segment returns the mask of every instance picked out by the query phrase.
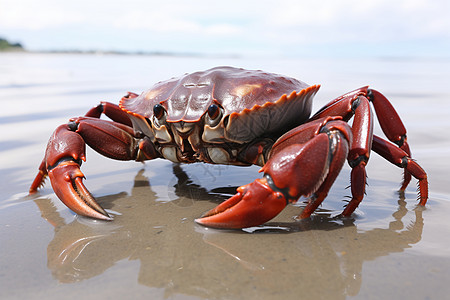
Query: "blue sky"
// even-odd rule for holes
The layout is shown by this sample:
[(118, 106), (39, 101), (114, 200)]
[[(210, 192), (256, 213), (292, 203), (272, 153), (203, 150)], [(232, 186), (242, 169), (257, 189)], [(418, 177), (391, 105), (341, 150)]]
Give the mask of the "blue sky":
[(446, 0), (310, 0), (242, 1), (168, 0), (163, 1), (143, 0), (111, 1), (80, 0), (74, 1), (48, 0), (0, 0), (0, 36), (15, 42), (21, 42), (28, 50), (66, 50), (71, 49), (92, 50), (143, 51), (163, 51), (181, 53), (256, 55), (279, 57), (314, 56), (345, 56), (450, 57), (450, 1)]

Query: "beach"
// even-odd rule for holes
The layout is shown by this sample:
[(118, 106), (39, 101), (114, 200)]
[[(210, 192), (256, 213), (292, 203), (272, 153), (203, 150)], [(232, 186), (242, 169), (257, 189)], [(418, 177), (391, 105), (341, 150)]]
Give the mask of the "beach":
[[(21, 53), (0, 53), (0, 286), (0, 299), (46, 298), (51, 299), (148, 298), (167, 299), (445, 299), (450, 293), (450, 220), (449, 150), (450, 146), (450, 93), (448, 86), (450, 75), (450, 60), (401, 58), (330, 58), (202, 57), (151, 55)], [(346, 163), (321, 207), (309, 220), (295, 221), (306, 199), (286, 207), (280, 215), (263, 226), (240, 230), (216, 230), (197, 225), (193, 220), (235, 193), (236, 188), (261, 177), (258, 166), (244, 167), (202, 164), (177, 164), (160, 159), (143, 163), (110, 160), (89, 149), (82, 170), (86, 177), (85, 184), (103, 207), (115, 217), (111, 222), (94, 220), (74, 214), (54, 194), (49, 181), (35, 196), (27, 194), (43, 157), (48, 139), (56, 127), (72, 117), (81, 116), (101, 101), (118, 102), (128, 91), (140, 93), (159, 81), (220, 65), (257, 69), (288, 75), (310, 84), (322, 84), (315, 98), (313, 113), (334, 98), (359, 87), (370, 85), (388, 97), (404, 121), (413, 158), (427, 171), (429, 180), (429, 199), (425, 208), (417, 206), (417, 180), (413, 179), (404, 193), (398, 193), (403, 171), (373, 153), (367, 166), (368, 184), (364, 200), (350, 219), (334, 218), (342, 211), (349, 189), (350, 167)], [(384, 135), (376, 121), (375, 134)]]

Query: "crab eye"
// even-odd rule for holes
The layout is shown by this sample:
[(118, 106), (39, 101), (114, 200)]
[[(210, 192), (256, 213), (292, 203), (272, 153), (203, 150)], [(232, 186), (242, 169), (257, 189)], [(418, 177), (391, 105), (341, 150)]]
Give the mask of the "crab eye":
[(153, 113), (154, 115), (157, 119), (161, 119), (164, 115), (165, 111), (164, 107), (160, 104), (155, 104), (153, 108)]
[(211, 120), (215, 120), (219, 115), (220, 114), (220, 110), (218, 106), (214, 104), (213, 104), (208, 107), (208, 114)]
[(218, 105), (214, 104), (213, 104), (209, 106), (207, 112), (208, 116), (207, 121), (208, 125), (212, 126), (216, 126), (219, 122), (221, 118), (222, 112)]

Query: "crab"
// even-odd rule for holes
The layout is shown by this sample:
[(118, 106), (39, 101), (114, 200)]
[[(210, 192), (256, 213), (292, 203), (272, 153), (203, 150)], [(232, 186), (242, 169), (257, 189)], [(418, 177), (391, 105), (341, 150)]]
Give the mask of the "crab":
[[(347, 159), (351, 169), (351, 199), (340, 214), (346, 218), (353, 213), (364, 197), (366, 185), (366, 167), (372, 150), (393, 164), (405, 170), (400, 190), (405, 190), (413, 175), (418, 181), (418, 193), (419, 205), (424, 206), (428, 198), (427, 174), (411, 156), (404, 125), (392, 105), (383, 94), (366, 86), (340, 96), (328, 103), (311, 117), (312, 100), (321, 85), (309, 85), (296, 79), (276, 74), (231, 67), (218, 67), (159, 82), (140, 95), (130, 92), (120, 100), (119, 105), (103, 102), (89, 110), (85, 116), (73, 118), (56, 129), (50, 139), (38, 173), (30, 188), (30, 193), (35, 193), (48, 175), (55, 193), (74, 213), (102, 220), (114, 219), (95, 200), (83, 183), (84, 175), (80, 169), (82, 161), (86, 160), (85, 151), (86, 144), (101, 154), (113, 159), (143, 161), (162, 158), (178, 163), (193, 163), (198, 162), (244, 166), (259, 165), (264, 176), (238, 188), (236, 194), (194, 221), (207, 227), (224, 228), (243, 228), (261, 225), (275, 217), (290, 203), (296, 203), (301, 196), (307, 197), (307, 204), (296, 218), (301, 220), (309, 217), (324, 200)], [(373, 134), (373, 108), (387, 140)], [(99, 119), (103, 114), (112, 120)]]

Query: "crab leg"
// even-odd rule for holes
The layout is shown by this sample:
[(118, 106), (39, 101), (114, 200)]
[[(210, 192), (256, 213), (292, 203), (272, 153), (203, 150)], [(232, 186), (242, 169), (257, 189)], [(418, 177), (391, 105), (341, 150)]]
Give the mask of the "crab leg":
[(348, 162), (352, 169), (351, 174), (351, 186), (352, 198), (351, 200), (342, 213), (345, 216), (349, 216), (357, 207), (364, 197), (366, 184), (366, 166), (368, 162), (372, 145), (373, 133), (373, 115), (367, 98), (363, 96), (359, 96), (352, 104), (355, 115), (352, 127), (353, 139), (351, 149), (348, 156)]
[(274, 145), (268, 161), (260, 171), (264, 173), (264, 177), (239, 188), (237, 194), (202, 216), (196, 222), (205, 226), (221, 228), (243, 228), (263, 224), (276, 216), (290, 202), (296, 202), (299, 197), (311, 195), (309, 203), (300, 217), (308, 217), (324, 199), (347, 158), (351, 136), (350, 128), (347, 123), (335, 118), (324, 118), (295, 128), (280, 138)]
[[(366, 174), (365, 167), (368, 161), (370, 153), (372, 149), (389, 161), (399, 166), (404, 168), (404, 178), (400, 190), (404, 190), (410, 181), (413, 168), (412, 165), (416, 164), (421, 171), (414, 171), (413, 175), (419, 180), (420, 205), (425, 205), (428, 194), (428, 190), (426, 178), (426, 174), (417, 163), (402, 164), (397, 161), (403, 157), (407, 157), (408, 161), (412, 162), (409, 146), (406, 140), (406, 129), (397, 113), (390, 102), (380, 92), (363, 87), (333, 100), (311, 118), (315, 119), (330, 115), (336, 115), (341, 116), (346, 120), (354, 117), (352, 128), (353, 136), (352, 148), (348, 156), (349, 163), (352, 168), (351, 177), (351, 183), (352, 199), (343, 212), (343, 216), (349, 216), (356, 208), (364, 197), (366, 181)], [(372, 123), (373, 116), (369, 106), (369, 101), (373, 103), (379, 123), (384, 133), (389, 140), (397, 145), (389, 144), (389, 148), (394, 154), (386, 154), (386, 144), (380, 144), (377, 139), (377, 145), (372, 145), (373, 134)], [(392, 150), (396, 147), (401, 152)]]
[(409, 154), (405, 151), (386, 141), (378, 136), (374, 135), (372, 149), (381, 156), (389, 161), (394, 164), (405, 169), (408, 173), (415, 177), (419, 182), (419, 205), (423, 206), (427, 203), (428, 189), (428, 182), (426, 173), (417, 162), (410, 158)]
[[(401, 119), (393, 106), (385, 96), (376, 90), (370, 89), (366, 86), (341, 96), (327, 104), (311, 118), (314, 119), (332, 115), (338, 115), (343, 116), (344, 120), (349, 120), (355, 113), (354, 108), (357, 107), (357, 99), (362, 95), (370, 101), (375, 109), (378, 121), (384, 133), (388, 139), (407, 153), (409, 157), (411, 157), (411, 153), (409, 145), (407, 142), (407, 131)], [(406, 189), (411, 179), (411, 175), (406, 169), (400, 190)]]
[(56, 195), (72, 210), (78, 214), (105, 220), (111, 220), (111, 218), (103, 208), (98, 204), (82, 182), (84, 176), (80, 169), (81, 163), (86, 160), (85, 153), (86, 143), (99, 153), (111, 158), (119, 160), (145, 160), (160, 157), (151, 141), (147, 137), (141, 138), (135, 133), (131, 127), (120, 123), (88, 117), (72, 118), (69, 123), (59, 126), (55, 131), (49, 141), (44, 159), (39, 168), (39, 172), (30, 188), (30, 193), (34, 193), (42, 184), (46, 176), (48, 175)]
[[(127, 113), (122, 110), (118, 105), (108, 102), (100, 102), (100, 104), (94, 107), (88, 111), (84, 116), (87, 117), (100, 118), (103, 113), (115, 122), (123, 124), (132, 127), (132, 124)], [(124, 98), (133, 98), (138, 96), (137, 94), (129, 92)]]
[[(406, 152), (409, 157), (411, 157), (411, 153), (409, 145), (407, 142), (407, 132), (405, 127), (395, 109), (389, 101), (384, 95), (379, 92), (375, 90), (370, 90), (368, 96), (372, 103), (375, 109), (379, 123), (384, 133), (389, 140), (394, 143), (404, 151)], [(405, 168), (403, 182), (400, 189), (401, 191), (405, 190), (409, 183), (411, 179), (411, 175)]]

